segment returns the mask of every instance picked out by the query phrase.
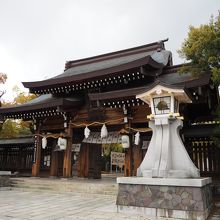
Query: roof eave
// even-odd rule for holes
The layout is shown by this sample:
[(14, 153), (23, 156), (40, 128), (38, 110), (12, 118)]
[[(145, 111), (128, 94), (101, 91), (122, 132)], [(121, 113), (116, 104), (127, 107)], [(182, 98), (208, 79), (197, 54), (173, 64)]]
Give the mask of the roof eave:
[(7, 115), (19, 114), (20, 113), (32, 111), (38, 111), (43, 109), (54, 108), (65, 106), (69, 106), (76, 107), (82, 104), (82, 100), (68, 100), (64, 98), (60, 98), (60, 99), (55, 100), (44, 103), (41, 103), (28, 106), (20, 106), (5, 108), (0, 108), (0, 114)]
[(145, 57), (125, 64), (123, 64), (109, 68), (96, 71), (89, 72), (72, 76), (63, 77), (50, 79), (41, 81), (29, 82), (22, 82), (24, 86), (24, 87), (28, 88), (32, 90), (40, 88), (51, 87), (64, 84), (66, 83), (70, 84), (71, 83), (94, 79), (106, 77), (110, 76), (110, 75), (119, 73), (126, 70), (133, 69), (140, 67), (144, 65), (149, 65), (154, 68), (157, 69), (164, 67), (164, 65), (159, 63), (158, 63), (152, 59), (150, 55), (149, 55)]

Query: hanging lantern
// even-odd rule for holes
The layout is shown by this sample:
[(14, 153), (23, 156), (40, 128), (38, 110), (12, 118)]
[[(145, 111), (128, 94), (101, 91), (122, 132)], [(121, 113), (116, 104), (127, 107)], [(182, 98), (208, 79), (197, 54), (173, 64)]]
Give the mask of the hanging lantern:
[(60, 150), (65, 150), (67, 145), (67, 140), (65, 138), (59, 137), (58, 140), (57, 144), (60, 148)]
[(124, 123), (128, 123), (128, 117), (124, 117)]
[(107, 128), (105, 124), (104, 123), (101, 129), (101, 138), (104, 138), (108, 136), (108, 133)]
[(86, 126), (86, 128), (84, 130), (84, 135), (86, 139), (89, 137), (90, 133), (90, 129)]
[(139, 145), (140, 139), (140, 132), (138, 132), (135, 134), (135, 138), (134, 143), (135, 145)]
[(47, 141), (46, 137), (43, 137), (42, 140), (42, 149), (45, 149), (47, 145)]
[(130, 144), (129, 136), (127, 135), (122, 135), (122, 147), (125, 148), (129, 148)]

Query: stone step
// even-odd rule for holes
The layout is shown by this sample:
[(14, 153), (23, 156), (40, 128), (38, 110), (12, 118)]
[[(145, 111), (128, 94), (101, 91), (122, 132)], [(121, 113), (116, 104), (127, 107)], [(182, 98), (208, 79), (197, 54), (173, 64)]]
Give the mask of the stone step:
[(102, 189), (102, 188), (111, 190), (116, 188), (118, 186), (111, 184), (113, 185), (107, 185), (95, 184), (79, 183), (75, 183), (69, 182), (71, 183), (67, 183), (59, 182), (61, 183), (53, 182), (37, 182), (37, 181), (33, 183), (34, 182), (19, 182), (12, 180), (11, 183), (12, 186), (21, 185), (28, 185), (43, 186), (60, 187), (80, 188), (88, 188), (92, 189), (95, 188), (96, 190), (98, 186), (98, 189)]
[(40, 178), (11, 178), (11, 187), (12, 191), (13, 189), (25, 191), (25, 190), (30, 191), (52, 191), (60, 193), (66, 193), (64, 192), (72, 193), (70, 192), (77, 193), (100, 194), (109, 195), (117, 195), (118, 187), (115, 179), (109, 179), (111, 180), (106, 179), (102, 180), (97, 180), (73, 179), (60, 179)]

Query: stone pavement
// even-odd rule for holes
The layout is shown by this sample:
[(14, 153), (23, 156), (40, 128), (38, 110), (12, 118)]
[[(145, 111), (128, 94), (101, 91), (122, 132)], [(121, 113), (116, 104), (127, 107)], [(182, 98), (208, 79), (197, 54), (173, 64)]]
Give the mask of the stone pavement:
[[(74, 219), (85, 220), (126, 220), (124, 219), (133, 220), (147, 220), (147, 218), (140, 215), (136, 215), (117, 213), (117, 208), (115, 204), (115, 196), (108, 195), (94, 194), (70, 193), (41, 192), (14, 190), (13, 191), (9, 190), (0, 190), (0, 220), (27, 220), (31, 219), (36, 220), (70, 220)], [(213, 214), (208, 220), (220, 220), (220, 203), (218, 202)]]
[(117, 209), (115, 205), (115, 196), (92, 194), (67, 193), (57, 194), (50, 192), (30, 192), (3, 190), (5, 191), (0, 191), (0, 220), (26, 220), (30, 219), (35, 220), (53, 220), (58, 219), (69, 220), (73, 219), (86, 220), (123, 220), (127, 219), (132, 220), (140, 220), (147, 219), (143, 217), (135, 215), (117, 213)]

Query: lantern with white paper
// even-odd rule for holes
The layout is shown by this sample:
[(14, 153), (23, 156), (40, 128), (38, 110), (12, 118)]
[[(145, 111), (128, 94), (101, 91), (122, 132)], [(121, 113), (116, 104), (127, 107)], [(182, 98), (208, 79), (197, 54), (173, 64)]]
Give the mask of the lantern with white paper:
[(84, 130), (84, 135), (86, 139), (89, 137), (90, 133), (90, 129), (86, 126), (86, 128)]
[(65, 138), (59, 137), (58, 140), (57, 144), (60, 148), (60, 150), (65, 150), (67, 145), (67, 140)]
[(127, 135), (122, 135), (121, 140), (122, 138), (122, 147), (125, 148), (129, 148), (130, 144), (129, 136)]
[(101, 129), (101, 138), (104, 138), (108, 136), (108, 132), (105, 124), (104, 123)]
[(42, 140), (42, 149), (45, 149), (47, 145), (47, 141), (46, 137), (43, 137)]

